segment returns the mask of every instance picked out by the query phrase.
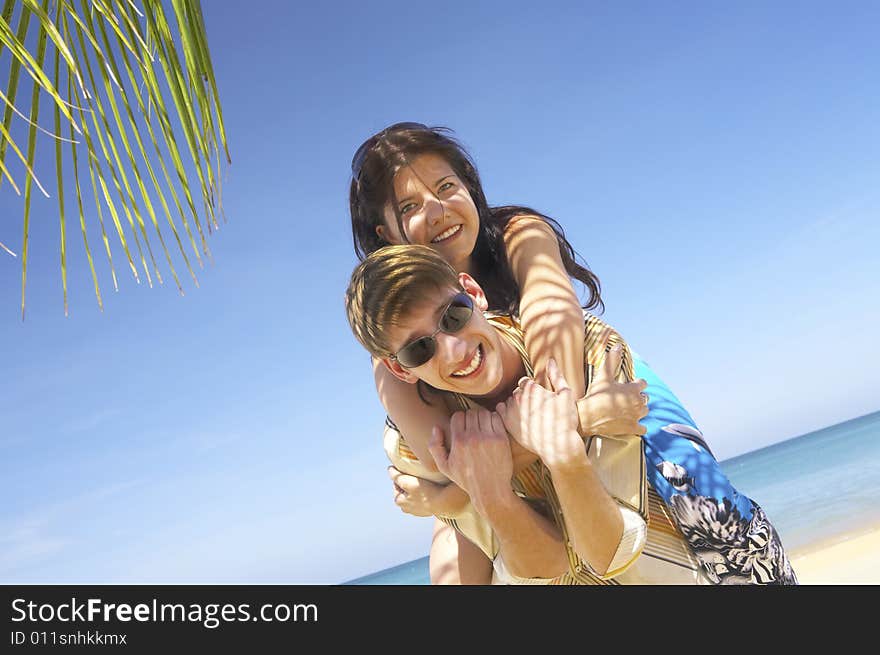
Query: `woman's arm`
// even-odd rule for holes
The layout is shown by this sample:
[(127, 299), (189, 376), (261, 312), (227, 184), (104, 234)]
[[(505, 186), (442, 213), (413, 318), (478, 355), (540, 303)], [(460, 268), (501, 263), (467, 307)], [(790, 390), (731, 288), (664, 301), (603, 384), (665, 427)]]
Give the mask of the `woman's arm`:
[(557, 237), (550, 225), (537, 216), (523, 215), (512, 219), (505, 228), (504, 239), (508, 259), (520, 291), (520, 320), (525, 336), (525, 346), (540, 384), (547, 385), (546, 370), (548, 360), (552, 357), (557, 361), (576, 398), (582, 398), (585, 393), (584, 352), (584, 323), (583, 312), (561, 258)]
[(407, 445), (427, 470), (436, 472), (437, 468), (427, 447), (433, 426), (437, 424), (448, 426), (451, 413), (439, 397), (429, 405), (420, 398), (415, 384), (406, 383), (393, 376), (379, 360), (373, 359), (374, 377), (379, 398), (386, 411), (405, 439)]
[(454, 483), (440, 484), (414, 475), (406, 474), (393, 466), (389, 466), (388, 471), (393, 483), (395, 494), (394, 499), (397, 506), (405, 513), (421, 517), (433, 516), (453, 518), (457, 517), (467, 506), (469, 499), (466, 493)]
[(644, 428), (637, 422), (645, 415), (643, 398), (640, 393), (644, 388), (644, 382), (618, 383), (613, 375), (607, 377), (602, 370), (585, 396), (584, 325), (583, 312), (562, 261), (556, 234), (547, 222), (536, 216), (524, 215), (513, 218), (507, 225), (504, 236), (507, 253), (514, 277), (520, 289), (520, 320), (524, 334), (525, 346), (538, 381), (543, 386), (547, 386), (546, 367), (550, 357), (557, 362), (574, 395), (578, 399), (579, 431), (582, 436), (597, 434), (611, 436), (644, 434)]

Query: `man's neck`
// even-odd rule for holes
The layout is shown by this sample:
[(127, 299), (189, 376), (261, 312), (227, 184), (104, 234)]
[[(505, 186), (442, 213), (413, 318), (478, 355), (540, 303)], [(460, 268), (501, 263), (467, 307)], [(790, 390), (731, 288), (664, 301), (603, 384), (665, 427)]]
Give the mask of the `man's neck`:
[[(500, 352), (502, 360), (503, 372), (502, 380), (496, 389), (489, 395), (482, 397), (471, 397), (475, 402), (493, 411), (498, 403), (507, 400), (517, 386), (519, 381), (527, 372), (521, 356), (519, 352), (500, 329)], [(538, 459), (537, 455), (526, 449), (511, 437), (510, 442), (515, 474), (525, 469)]]

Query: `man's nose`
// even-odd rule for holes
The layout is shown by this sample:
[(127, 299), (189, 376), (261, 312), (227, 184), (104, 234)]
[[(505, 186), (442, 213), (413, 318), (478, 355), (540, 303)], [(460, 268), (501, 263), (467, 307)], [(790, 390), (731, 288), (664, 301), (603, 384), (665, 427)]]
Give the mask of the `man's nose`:
[(468, 347), (467, 342), (458, 334), (447, 334), (443, 332), (439, 332), (435, 338), (437, 342), (437, 349), (441, 359), (441, 365), (443, 369), (449, 371), (456, 370), (463, 367), (467, 364), (466, 360)]

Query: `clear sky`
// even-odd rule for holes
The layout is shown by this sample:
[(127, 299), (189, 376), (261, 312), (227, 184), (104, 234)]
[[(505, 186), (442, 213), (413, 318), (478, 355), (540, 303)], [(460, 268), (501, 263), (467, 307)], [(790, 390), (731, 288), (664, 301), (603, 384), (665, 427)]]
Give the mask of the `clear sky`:
[[(55, 200), (35, 199), (26, 321), (20, 319), (20, 261), (0, 252), (0, 583), (177, 582), (336, 583), (426, 555), (432, 521), (405, 516), (394, 506), (380, 439), (384, 415), (374, 393), (368, 357), (348, 331), (341, 297), (354, 264), (347, 205), (351, 155), (365, 137), (393, 122), (407, 120), (451, 127), (476, 159), (490, 204), (525, 204), (556, 218), (603, 285), (606, 316), (680, 397), (722, 459), (878, 410), (880, 189), (878, 6), (875, 2), (626, 2), (315, 2), (211, 0), (203, 4), (233, 161), (223, 193), (229, 223), (209, 239), (215, 262), (199, 272), (200, 288), (184, 278), (185, 297), (172, 285), (139, 287), (119, 263), (120, 292), (113, 293), (107, 264), (95, 250), (106, 310), (98, 312), (78, 230), (70, 232), (70, 317), (62, 313)], [(0, 191), (0, 241), (20, 249), (22, 206), (7, 184)]]

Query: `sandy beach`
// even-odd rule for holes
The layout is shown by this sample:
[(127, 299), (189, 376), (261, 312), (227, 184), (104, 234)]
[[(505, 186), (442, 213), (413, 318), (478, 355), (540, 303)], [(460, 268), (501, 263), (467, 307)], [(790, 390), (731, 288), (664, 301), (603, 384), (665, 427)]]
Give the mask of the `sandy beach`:
[(834, 539), (790, 552), (790, 558), (800, 584), (880, 584), (880, 526), (875, 526), (871, 531), (841, 535)]

